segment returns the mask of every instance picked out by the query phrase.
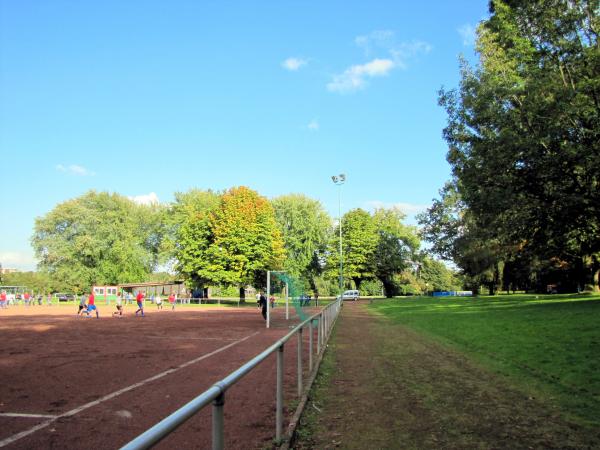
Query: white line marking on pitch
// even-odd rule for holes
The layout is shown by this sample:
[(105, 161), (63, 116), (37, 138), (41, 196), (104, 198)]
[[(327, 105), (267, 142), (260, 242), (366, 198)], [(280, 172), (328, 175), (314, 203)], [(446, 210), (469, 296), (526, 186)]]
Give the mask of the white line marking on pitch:
[(184, 363), (174, 368), (165, 371), (134, 384), (119, 390), (57, 416), (53, 416), (48, 420), (37, 425), (0, 441), (1, 448), (48, 426), (59, 418), (70, 417), (75, 415), (84, 410), (116, 397), (122, 394), (168, 375), (230, 348), (235, 345), (252, 337), (260, 332), (255, 332), (239, 340), (235, 341), (216, 350)]
[(58, 417), (57, 415), (37, 414), (14, 413), (13, 413), (0, 413), (0, 416), (7, 417), (13, 417), (34, 418), (50, 418), (54, 419)]
[(237, 341), (237, 339), (231, 338), (222, 338), (200, 337), (175, 337), (171, 336), (167, 337), (161, 336), (140, 336), (140, 337), (152, 339), (173, 340), (173, 339), (178, 340), (204, 340), (227, 341)]

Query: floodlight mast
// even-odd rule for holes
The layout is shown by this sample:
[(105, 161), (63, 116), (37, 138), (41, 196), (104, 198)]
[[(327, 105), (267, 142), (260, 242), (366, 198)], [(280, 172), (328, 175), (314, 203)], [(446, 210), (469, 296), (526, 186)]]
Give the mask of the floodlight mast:
[(345, 183), (346, 179), (346, 175), (342, 173), (331, 177), (334, 184), (338, 185), (338, 215), (339, 237), (339, 257), (340, 261), (339, 278), (339, 283), (340, 299), (343, 294), (343, 262), (342, 239), (342, 227), (341, 204), (341, 186)]

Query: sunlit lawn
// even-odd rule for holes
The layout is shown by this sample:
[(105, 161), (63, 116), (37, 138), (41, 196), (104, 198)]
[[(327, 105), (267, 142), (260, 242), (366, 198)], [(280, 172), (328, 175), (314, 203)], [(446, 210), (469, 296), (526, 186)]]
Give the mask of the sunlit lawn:
[(600, 296), (566, 295), (536, 296), (532, 295), (504, 295), (493, 297), (467, 298), (435, 298), (427, 297), (405, 298), (373, 302), (372, 308), (397, 322), (423, 332), (471, 356), (481, 364), (496, 372), (506, 375), (514, 384), (537, 398), (554, 404), (565, 414), (573, 419), (593, 425), (600, 424)]

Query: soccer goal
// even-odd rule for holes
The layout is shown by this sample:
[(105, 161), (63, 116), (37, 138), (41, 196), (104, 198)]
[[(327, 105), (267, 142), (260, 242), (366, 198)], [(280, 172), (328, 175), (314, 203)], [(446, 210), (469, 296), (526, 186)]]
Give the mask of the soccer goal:
[(273, 293), (272, 289), (275, 283), (283, 284), (283, 296), (285, 299), (285, 319), (290, 321), (290, 307), (293, 307), (301, 321), (305, 320), (309, 315), (303, 309), (307, 305), (310, 298), (305, 291), (304, 283), (300, 280), (284, 271), (267, 271), (267, 282), (266, 295), (267, 299), (266, 318), (266, 328), (270, 328), (271, 322), (271, 310), (273, 306), (270, 300)]

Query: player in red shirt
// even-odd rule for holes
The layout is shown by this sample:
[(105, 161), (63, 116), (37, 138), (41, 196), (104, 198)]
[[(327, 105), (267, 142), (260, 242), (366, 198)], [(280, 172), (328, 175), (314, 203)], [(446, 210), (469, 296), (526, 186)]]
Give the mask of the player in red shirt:
[(87, 307), (84, 311), (89, 316), (91, 311), (95, 311), (97, 319), (98, 317), (99, 319), (99, 313), (97, 308), (95, 304), (95, 297), (93, 291), (89, 295), (88, 299), (88, 303)]
[(137, 317), (139, 311), (140, 313), (141, 311), (141, 316), (144, 317), (144, 307), (143, 303), (144, 295), (141, 291), (138, 291), (138, 293), (136, 297), (136, 301), (138, 306), (138, 310), (136, 310), (135, 314)]
[(169, 303), (171, 304), (172, 310), (175, 310), (175, 295), (172, 293), (171, 293), (168, 298)]
[(0, 293), (0, 308), (4, 308), (3, 309), (7, 307), (7, 296), (5, 291), (2, 291), (1, 295)]

